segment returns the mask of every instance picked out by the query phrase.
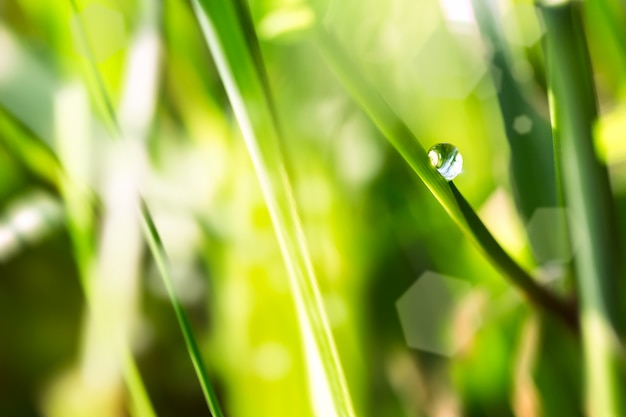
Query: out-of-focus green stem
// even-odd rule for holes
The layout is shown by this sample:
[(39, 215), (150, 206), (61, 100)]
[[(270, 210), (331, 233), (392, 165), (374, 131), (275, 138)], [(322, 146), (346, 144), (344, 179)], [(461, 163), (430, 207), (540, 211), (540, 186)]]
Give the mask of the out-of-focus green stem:
[(559, 153), (557, 157), (567, 206), (570, 211), (570, 231), (577, 250), (575, 261), (581, 307), (580, 317), (586, 363), (587, 405), (590, 414), (596, 416), (615, 416), (624, 415), (624, 393), (626, 389), (620, 377), (620, 354), (617, 338), (618, 321), (617, 262), (617, 240), (613, 205), (607, 169), (596, 156), (593, 140), (593, 126), (597, 118), (596, 98), (591, 66), (581, 17), (580, 4), (567, 2), (555, 5), (542, 5), (542, 11), (547, 30), (547, 54), (551, 110), (554, 122), (554, 139)]
[[(525, 221), (529, 220), (537, 208), (558, 205), (550, 125), (546, 117), (539, 113), (528, 97), (523, 85), (514, 78), (512, 68), (501, 26), (497, 25), (496, 3), (486, 2), (482, 0), (472, 0), (473, 8), (483, 38), (492, 45), (493, 51), (490, 55), (491, 71), (499, 71), (501, 75), (500, 84), (497, 95), (505, 130), (511, 153), (511, 178), (515, 192), (516, 203), (519, 211)], [(529, 134), (521, 135), (514, 127), (515, 119), (522, 115), (528, 117), (532, 122), (532, 130)]]
[(617, 10), (609, 0), (592, 0), (592, 3), (597, 6), (605, 22), (607, 28), (620, 53), (617, 54), (617, 58), (622, 70), (626, 71), (626, 31), (623, 5)]

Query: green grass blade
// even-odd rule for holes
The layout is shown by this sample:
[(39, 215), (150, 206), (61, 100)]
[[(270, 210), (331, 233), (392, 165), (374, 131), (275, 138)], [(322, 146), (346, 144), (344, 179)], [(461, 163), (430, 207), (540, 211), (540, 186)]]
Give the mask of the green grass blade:
[(590, 414), (600, 416), (622, 416), (626, 411), (623, 394), (626, 389), (619, 377), (620, 355), (617, 339), (618, 320), (617, 261), (619, 257), (613, 204), (607, 169), (599, 160), (594, 150), (593, 126), (597, 118), (596, 98), (591, 65), (588, 53), (579, 4), (571, 2), (558, 5), (543, 5), (542, 10), (547, 30), (547, 52), (552, 115), (554, 120), (554, 140), (560, 153), (557, 157), (566, 200), (571, 215), (570, 226), (572, 237), (578, 249), (575, 261), (581, 310), (581, 326), (586, 363), (587, 403)]
[(175, 292), (171, 277), (167, 259), (167, 255), (151, 215), (145, 202), (142, 200), (141, 207), (142, 223), (147, 241), (161, 275), (181, 330), (195, 370), (201, 385), (204, 396), (211, 412), (214, 417), (222, 417), (223, 415), (217, 396), (210, 381), (200, 350), (196, 341), (187, 315)]
[(608, 32), (610, 41), (614, 43), (619, 53), (615, 54), (615, 58), (620, 65), (622, 71), (626, 71), (626, 13), (622, 2), (612, 2), (609, 0), (594, 0), (590, 2), (592, 7), (596, 7), (598, 10), (605, 24), (604, 30)]
[[(507, 56), (507, 48), (504, 41), (504, 35), (495, 20), (495, 4), (478, 0), (474, 0), (472, 4), (482, 35), (493, 48), (490, 58), (492, 69), (501, 73), (500, 85), (497, 96), (508, 142), (511, 150), (511, 177), (515, 191), (515, 200), (524, 221), (528, 221), (538, 207), (554, 207), (558, 205), (553, 146), (549, 121), (533, 106), (524, 92), (523, 87), (514, 79), (512, 67)], [(520, 116), (527, 116), (532, 122), (532, 131), (523, 135), (514, 129), (515, 119)]]
[(370, 118), (373, 123), (402, 156), (468, 238), (481, 249), (485, 256), (532, 302), (541, 308), (555, 315), (572, 328), (577, 328), (577, 320), (574, 308), (558, 298), (545, 288), (541, 286), (506, 253), (489, 232), (478, 216), (456, 188), (452, 182), (448, 183), (432, 166), (425, 150), (407, 126), (394, 112), (385, 100), (359, 71), (357, 66), (331, 35), (322, 28), (317, 28), (317, 43), (323, 55), (347, 91)]
[[(192, 4), (226, 89), (254, 166), (274, 227), (288, 272), (307, 354), (313, 392), (330, 398), (330, 402), (315, 403), (327, 407), (324, 415), (354, 416), (353, 406), (317, 285), (292, 194), (280, 148), (280, 132), (258, 48), (258, 43), (244, 5), (231, 0), (203, 1), (193, 0)], [(313, 377), (323, 371), (323, 379)]]

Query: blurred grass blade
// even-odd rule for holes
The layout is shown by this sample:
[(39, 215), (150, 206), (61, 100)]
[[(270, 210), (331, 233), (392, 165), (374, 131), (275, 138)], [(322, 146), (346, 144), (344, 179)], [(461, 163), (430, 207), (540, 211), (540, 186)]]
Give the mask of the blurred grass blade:
[(96, 250), (96, 236), (97, 222), (94, 207), (94, 196), (88, 186), (89, 168), (90, 161), (85, 156), (90, 154), (91, 139), (89, 125), (91, 115), (88, 103), (87, 93), (82, 85), (78, 83), (70, 83), (59, 89), (54, 99), (55, 119), (55, 150), (65, 174), (59, 180), (59, 189), (64, 201), (67, 213), (67, 228), (72, 241), (73, 249), (80, 273), (80, 278), (87, 297), (91, 299), (91, 292), (90, 277), (92, 273)]
[(175, 292), (166, 253), (155, 225), (145, 202), (141, 200), (141, 213), (143, 221), (143, 227), (149, 246), (161, 275), (181, 330), (195, 370), (201, 385), (203, 393), (211, 412), (214, 417), (222, 417), (223, 414), (218, 401), (217, 396), (211, 384), (200, 350), (196, 341), (187, 315)]
[(615, 43), (618, 53), (614, 57), (621, 67), (622, 74), (626, 69), (626, 12), (623, 2), (617, 2), (609, 0), (593, 0), (589, 2), (591, 7), (596, 7), (604, 21), (605, 25), (604, 30), (608, 31), (610, 42)]
[(96, 102), (101, 108), (101, 114), (104, 118), (105, 124), (110, 131), (115, 132), (117, 139), (121, 138), (121, 130), (119, 126), (112, 101), (106, 91), (105, 84), (99, 72), (93, 49), (86, 28), (86, 24), (84, 20), (84, 16), (80, 13), (80, 9), (76, 0), (69, 0), (70, 5), (73, 12), (77, 18), (80, 40), (87, 58), (84, 62), (86, 69), (84, 72), (92, 94)]
[(159, 33), (158, 20), (160, 5), (151, 0), (142, 0), (140, 4), (142, 8), (142, 19), (133, 38), (133, 42), (129, 48), (128, 59), (126, 66), (123, 95), (120, 103), (118, 125), (123, 133), (129, 140), (146, 141), (153, 118), (157, 100), (161, 58), (161, 42)]
[[(60, 79), (59, 73), (51, 68), (44, 55), (37, 49), (31, 49), (28, 41), (20, 36), (17, 31), (10, 29), (10, 22), (11, 18), (5, 15), (4, 10), (0, 6), (0, 52), (1, 56), (0, 73), (0, 103), (5, 109), (46, 143), (51, 143), (52, 119), (50, 100)], [(36, 96), (36, 99), (25, 100), (24, 97), (32, 98)]]
[(590, 414), (598, 416), (617, 416), (626, 413), (624, 393), (626, 389), (619, 374), (621, 352), (617, 341), (618, 318), (617, 263), (619, 255), (612, 198), (607, 169), (601, 163), (595, 153), (593, 138), (593, 126), (597, 118), (596, 98), (592, 70), (581, 17), (580, 4), (570, 2), (559, 5), (544, 5), (542, 9), (547, 31), (547, 54), (552, 115), (554, 120), (554, 138), (560, 154), (557, 159), (561, 173), (566, 201), (571, 214), (570, 226), (572, 237), (578, 248), (575, 263), (577, 271), (579, 296), (581, 303), (581, 325), (586, 363), (587, 404)]
[[(558, 205), (554, 157), (550, 123), (539, 113), (526, 96), (529, 92), (514, 78), (512, 65), (507, 58), (507, 52), (502, 29), (495, 20), (496, 4), (479, 0), (474, 0), (472, 4), (482, 36), (494, 48), (490, 56), (492, 70), (501, 74), (500, 85), (497, 96), (508, 142), (511, 150), (511, 173), (516, 203), (525, 223), (531, 218), (537, 208), (544, 207), (553, 207)], [(517, 117), (527, 117), (532, 123), (532, 132), (521, 134), (514, 128)]]
[(124, 362), (123, 371), (129, 393), (130, 406), (129, 407), (131, 416), (144, 417), (156, 417), (156, 414), (146, 390), (139, 370), (130, 350), (127, 348), (124, 352)]
[(288, 272), (308, 359), (309, 375), (314, 396), (314, 406), (319, 415), (354, 416), (353, 406), (317, 285), (293, 198), (280, 148), (280, 132), (255, 34), (245, 5), (231, 0), (205, 1), (192, 0), (193, 7), (215, 61), (240, 127), (257, 175), (274, 227)]
[(448, 183), (432, 166), (425, 150), (406, 125), (393, 111), (384, 99), (360, 73), (356, 64), (351, 60), (347, 51), (343, 50), (332, 36), (322, 28), (318, 28), (316, 40), (320, 50), (347, 91), (370, 118), (373, 123), (402, 156), (432, 193), (449, 215), (454, 220), (469, 239), (480, 248), (486, 257), (533, 303), (556, 316), (573, 329), (578, 328), (575, 310), (539, 284), (510, 257), (491, 235), (477, 215), (452, 182)]
[[(135, 52), (142, 56), (142, 60), (131, 57), (128, 78), (130, 82), (139, 79), (137, 84), (127, 84), (122, 107), (122, 126), (119, 122), (118, 118), (94, 60), (89, 58), (88, 76), (96, 82), (91, 84), (98, 102), (102, 104), (103, 116), (112, 135), (117, 139), (123, 139), (127, 133), (134, 135), (131, 139), (140, 140), (147, 132), (152, 116), (157, 84), (154, 74), (145, 74), (145, 58), (152, 62), (152, 69), (158, 65), (158, 42), (155, 38), (156, 22), (158, 14), (158, 3), (146, 0), (142, 4), (145, 14), (143, 24), (137, 36)], [(146, 204), (142, 200), (140, 212), (144, 232), (152, 254), (157, 264), (168, 291), (171, 303), (174, 309), (187, 346), (187, 349), (195, 369), (208, 406), (214, 417), (220, 417), (222, 413), (202, 359), (201, 354), (181, 304), (172, 287), (166, 255), (149, 212)], [(81, 31), (88, 50), (90, 51), (84, 25), (81, 18)], [(76, 0), (69, 0), (75, 14), (79, 11)], [(138, 110), (137, 105), (148, 107)], [(129, 131), (122, 131), (122, 127)]]
[[(90, 205), (92, 210), (97, 204), (92, 194), (83, 188), (73, 189), (76, 185), (51, 149), (24, 126), (13, 116), (0, 106), (0, 137), (5, 145), (10, 149), (16, 158), (32, 173), (49, 182), (64, 194), (70, 192), (73, 199), (72, 205)], [(130, 351), (124, 361), (124, 372), (132, 406), (134, 416), (147, 417), (152, 417), (156, 415), (152, 407), (143, 382), (137, 370)], [(94, 249), (93, 243), (88, 243), (84, 233), (89, 231), (82, 231), (78, 241), (73, 242), (78, 248), (79, 265), (81, 276), (81, 285), (88, 303), (92, 304), (92, 297), (89, 280), (82, 274), (89, 274), (90, 262), (88, 258), (93, 257), (88, 252)]]
[(259, 80), (264, 92), (264, 97), (268, 105), (273, 122), (278, 132), (280, 138), (282, 134), (279, 121), (278, 115), (272, 93), (268, 74), (264, 62), (258, 38), (248, 5), (247, 0), (234, 0), (242, 29), (251, 55), (254, 61), (254, 65)]
[(1, 104), (0, 105), (0, 139), (10, 153), (14, 155), (16, 159), (30, 171), (43, 180), (54, 186), (58, 186), (60, 181), (60, 175), (62, 171), (57, 157), (47, 144), (36, 138), (35, 134)]
[[(129, 394), (129, 408), (131, 415), (151, 417), (155, 415), (131, 354), (129, 344), (137, 301), (138, 276), (142, 242), (140, 238), (141, 230), (133, 210), (134, 193), (126, 189), (112, 198), (112, 185), (107, 186), (102, 201), (104, 207), (100, 231), (96, 240), (95, 231), (97, 226), (91, 194), (86, 189), (89, 182), (89, 149), (93, 144), (90, 127), (91, 118), (86, 91), (82, 85), (72, 83), (59, 90), (55, 97), (56, 149), (66, 174), (63, 178), (61, 189), (68, 215), (67, 221), (89, 306), (89, 310), (84, 329), (81, 353), (81, 371), (87, 374), (109, 375), (96, 389), (87, 383), (94, 396), (104, 403), (115, 402), (124, 380)], [(120, 182), (126, 181), (122, 176), (129, 171), (125, 166), (114, 174), (107, 177), (107, 182), (115, 181)], [(81, 411), (85, 413), (106, 415), (107, 411), (102, 411), (93, 406)]]

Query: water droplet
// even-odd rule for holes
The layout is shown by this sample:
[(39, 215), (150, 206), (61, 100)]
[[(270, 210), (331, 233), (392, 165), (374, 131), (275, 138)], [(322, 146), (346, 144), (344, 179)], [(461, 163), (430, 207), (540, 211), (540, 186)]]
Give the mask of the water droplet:
[(439, 143), (430, 148), (428, 155), (432, 164), (445, 179), (449, 181), (453, 180), (456, 176), (462, 172), (463, 159), (457, 147), (449, 143)]

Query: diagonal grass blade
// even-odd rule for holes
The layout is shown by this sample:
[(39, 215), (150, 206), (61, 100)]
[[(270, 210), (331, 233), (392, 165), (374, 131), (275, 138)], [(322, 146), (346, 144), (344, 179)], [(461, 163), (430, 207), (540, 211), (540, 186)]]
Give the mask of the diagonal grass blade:
[(142, 199), (140, 209), (142, 217), (144, 231), (151, 251), (154, 257), (170, 299), (194, 367), (205, 397), (211, 412), (214, 417), (222, 417), (223, 415), (217, 396), (210, 381), (200, 350), (196, 341), (187, 315), (178, 297), (175, 292), (168, 264), (166, 252), (146, 203)]
[(325, 415), (354, 416), (354, 410), (334, 341), (326, 316), (299, 220), (280, 147), (280, 134), (277, 115), (274, 109), (256, 38), (246, 6), (242, 3), (228, 0), (210, 1), (193, 0), (192, 5), (215, 61), (240, 127), (265, 198), (288, 272), (306, 348), (311, 384), (314, 393), (316, 412)]
[(507, 254), (488, 231), (480, 219), (452, 182), (448, 183), (432, 166), (425, 150), (407, 126), (393, 111), (384, 99), (359, 71), (357, 66), (329, 33), (322, 28), (318, 28), (316, 38), (317, 45), (346, 90), (370, 118), (374, 124), (396, 149), (416, 173), (450, 216), (454, 220), (469, 239), (480, 248), (485, 255), (530, 301), (559, 318), (572, 329), (577, 329), (577, 321), (575, 309), (540, 285)]

